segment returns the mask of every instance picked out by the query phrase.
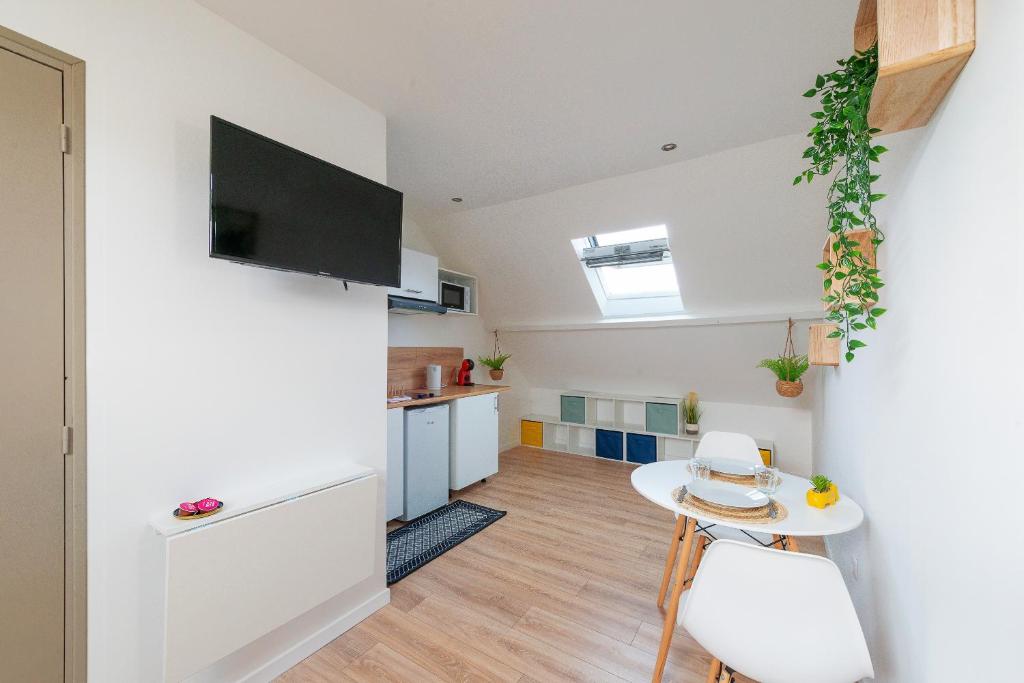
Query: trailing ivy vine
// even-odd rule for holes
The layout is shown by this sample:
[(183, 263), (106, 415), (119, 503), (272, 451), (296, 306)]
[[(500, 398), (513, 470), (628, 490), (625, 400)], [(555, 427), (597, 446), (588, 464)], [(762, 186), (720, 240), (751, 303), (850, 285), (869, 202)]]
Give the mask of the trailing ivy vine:
[[(811, 165), (793, 180), (793, 184), (810, 183), (815, 176), (827, 176), (835, 171), (827, 196), (828, 210), (827, 230), (833, 237), (833, 256), (817, 266), (824, 274), (823, 285), (826, 294), (821, 299), (832, 308), (826, 318), (838, 326), (829, 336), (845, 339), (847, 363), (854, 359), (856, 350), (867, 345), (854, 335), (868, 328), (876, 329), (876, 319), (887, 310), (877, 306), (879, 290), (884, 285), (877, 268), (872, 267), (857, 241), (848, 236), (851, 231), (870, 229), (876, 253), (884, 238), (873, 213), (873, 205), (886, 195), (872, 193), (871, 186), (880, 176), (872, 174), (870, 166), (887, 149), (880, 145), (872, 147), (872, 136), (881, 130), (869, 128), (867, 118), (878, 68), (877, 44), (866, 51), (837, 62), (840, 68), (834, 72), (817, 76), (814, 87), (804, 93), (805, 97), (820, 97), (821, 110), (811, 114), (815, 122), (808, 135), (812, 142), (802, 155)], [(838, 284), (836, 293), (831, 292), (834, 283)]]

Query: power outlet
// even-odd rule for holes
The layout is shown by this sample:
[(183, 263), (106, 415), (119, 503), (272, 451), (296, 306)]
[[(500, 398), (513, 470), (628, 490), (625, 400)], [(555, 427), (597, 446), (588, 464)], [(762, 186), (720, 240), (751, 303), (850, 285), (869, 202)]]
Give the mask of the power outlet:
[(860, 579), (860, 571), (859, 558), (855, 556), (851, 560), (851, 568), (852, 578), (856, 581)]

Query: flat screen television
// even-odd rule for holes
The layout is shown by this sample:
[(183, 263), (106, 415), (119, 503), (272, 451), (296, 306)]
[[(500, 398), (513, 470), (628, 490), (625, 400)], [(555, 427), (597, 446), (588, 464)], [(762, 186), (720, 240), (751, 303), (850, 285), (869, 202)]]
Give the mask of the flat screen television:
[(400, 281), (403, 193), (219, 118), (211, 116), (210, 211), (210, 256), (242, 263), (318, 275), (374, 285), (398, 286)]

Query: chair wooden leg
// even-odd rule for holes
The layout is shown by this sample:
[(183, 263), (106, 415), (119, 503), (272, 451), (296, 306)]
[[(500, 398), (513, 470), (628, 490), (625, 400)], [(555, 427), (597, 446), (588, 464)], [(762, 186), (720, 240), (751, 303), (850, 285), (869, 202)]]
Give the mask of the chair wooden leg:
[(699, 534), (695, 534), (696, 547), (692, 561), (690, 562), (686, 577), (687, 585), (684, 586), (684, 591), (689, 589), (692, 585), (692, 581), (698, 569), (707, 545), (707, 540)]
[(720, 672), (721, 674), (722, 665), (720, 661), (714, 658), (712, 658), (705, 683), (716, 683), (718, 680)]
[(686, 521), (685, 529), (675, 574), (675, 581), (665, 618), (664, 626), (655, 668), (652, 678), (653, 683), (660, 683), (665, 667), (668, 652), (676, 622), (680, 598), (683, 591), (690, 553), (695, 534), (696, 518), (690, 518)]
[(676, 521), (670, 546), (664, 569), (664, 573), (659, 592), (657, 604), (660, 608), (664, 603), (671, 577), (672, 569), (675, 563), (679, 545), (680, 539), (683, 533), (687, 518), (683, 515), (679, 515)]

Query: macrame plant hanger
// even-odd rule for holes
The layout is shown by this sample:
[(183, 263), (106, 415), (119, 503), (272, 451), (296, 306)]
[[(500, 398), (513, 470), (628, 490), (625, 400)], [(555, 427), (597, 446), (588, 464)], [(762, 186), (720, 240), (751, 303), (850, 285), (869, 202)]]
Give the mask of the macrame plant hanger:
[(788, 329), (787, 336), (782, 356), (788, 358), (795, 358), (796, 356), (793, 338), (793, 332), (794, 322), (792, 318), (788, 318)]
[[(779, 379), (776, 383), (776, 390), (779, 395), (789, 398), (794, 398), (800, 395), (803, 390), (803, 383), (798, 379), (795, 381), (790, 381)], [(794, 322), (792, 318), (788, 318), (788, 328), (786, 340), (781, 358), (783, 358), (791, 361), (796, 358), (796, 354), (793, 339), (793, 332)]]
[(498, 332), (496, 328), (494, 331), (494, 349), (493, 353), (492, 358), (497, 358), (500, 354), (500, 346)]

